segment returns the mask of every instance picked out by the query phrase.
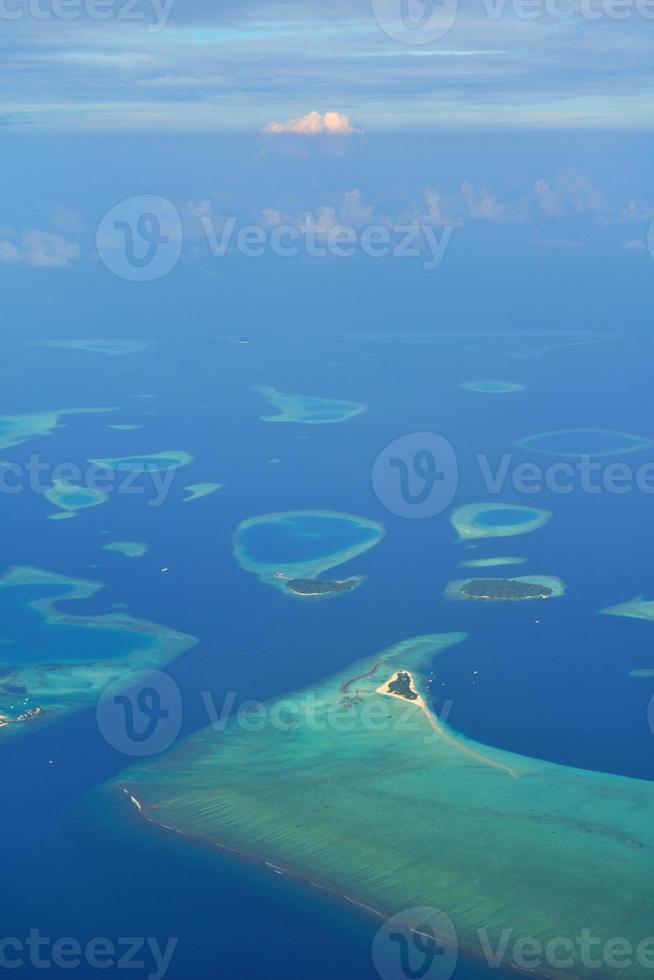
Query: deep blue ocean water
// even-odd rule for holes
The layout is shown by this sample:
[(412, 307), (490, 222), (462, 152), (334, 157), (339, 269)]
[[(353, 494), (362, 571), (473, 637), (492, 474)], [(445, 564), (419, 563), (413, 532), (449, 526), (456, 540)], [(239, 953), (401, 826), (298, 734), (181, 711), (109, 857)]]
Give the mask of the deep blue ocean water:
[[(215, 326), (182, 336), (144, 323), (142, 335), (158, 342), (151, 351), (115, 358), (79, 351), (32, 348), (19, 338), (5, 347), (2, 410), (5, 414), (81, 406), (118, 406), (112, 415), (67, 416), (54, 434), (1, 454), (16, 461), (34, 452), (53, 463), (185, 448), (196, 461), (178, 472), (164, 506), (151, 508), (144, 496), (118, 495), (66, 522), (48, 521), (48, 501), (29, 491), (3, 498), (3, 564), (30, 564), (107, 583), (93, 600), (69, 605), (77, 613), (107, 612), (113, 602), (127, 602), (130, 612), (199, 636), (200, 643), (168, 667), (183, 692), (185, 733), (207, 722), (200, 691), (209, 691), (218, 706), (230, 690), (242, 701), (300, 688), (414, 633), (466, 630), (471, 637), (439, 660), (434, 694), (453, 705), (448, 721), (455, 728), (490, 744), (571, 765), (654, 779), (654, 740), (646, 719), (653, 681), (627, 677), (632, 668), (654, 666), (652, 623), (597, 615), (599, 609), (654, 590), (649, 534), (652, 498), (640, 492), (554, 495), (545, 490), (524, 496), (508, 486), (497, 500), (552, 509), (554, 516), (544, 529), (519, 537), (461, 545), (445, 514), (426, 520), (407, 520), (388, 512), (371, 488), (371, 464), (387, 443), (410, 432), (434, 431), (448, 438), (458, 454), (460, 484), (452, 506), (488, 499), (475, 454), (484, 453), (494, 465), (524, 436), (549, 430), (591, 426), (651, 436), (651, 349), (638, 337), (623, 336), (613, 344), (552, 350), (532, 358), (506, 358), (512, 344), (494, 340), (480, 347), (358, 341), (345, 331), (327, 334), (267, 333), (250, 323), (251, 344), (235, 344), (217, 312)], [(1, 747), (2, 933), (22, 936), (35, 926), (48, 936), (180, 936), (170, 978), (255, 977), (373, 979), (370, 944), (378, 924), (346, 906), (239, 860), (143, 827), (121, 801), (85, 802), (86, 793), (130, 763), (102, 740), (91, 711)], [(233, 561), (233, 534), (239, 522), (251, 515), (296, 509), (346, 511), (383, 522), (387, 534), (380, 544), (342, 568), (343, 574), (367, 573), (363, 587), (327, 603), (302, 604), (261, 583)], [(538, 604), (447, 603), (440, 595), (463, 559), (503, 553), (525, 556), (524, 573), (559, 575), (568, 585), (566, 597)], [(266, 409), (252, 385), (272, 385), (282, 391), (366, 402), (370, 411), (342, 424), (307, 427), (260, 422)], [(467, 377), (505, 377), (527, 388), (515, 395), (483, 396), (458, 388)], [(138, 561), (100, 550), (108, 540), (148, 541), (151, 551)], [(194, 503), (181, 503), (183, 484), (207, 481), (226, 483), (225, 489)], [(61, 336), (116, 336), (120, 331), (91, 329), (61, 330)], [(144, 428), (125, 432), (109, 429), (108, 423), (140, 423)], [(476, 977), (477, 966), (462, 961), (458, 976)], [(622, 457), (632, 464), (648, 460), (648, 452)], [(6, 627), (23, 628), (8, 608)], [(525, 451), (516, 451), (519, 461), (538, 459)]]

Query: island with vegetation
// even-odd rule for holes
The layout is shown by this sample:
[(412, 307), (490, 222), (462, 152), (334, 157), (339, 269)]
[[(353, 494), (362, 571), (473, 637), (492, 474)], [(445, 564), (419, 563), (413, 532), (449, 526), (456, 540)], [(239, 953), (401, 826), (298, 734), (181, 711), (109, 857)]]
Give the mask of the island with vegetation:
[(482, 578), (462, 580), (450, 583), (445, 590), (446, 598), (498, 601), (515, 601), (539, 599), (546, 599), (563, 595), (565, 591), (565, 585), (561, 580), (552, 576), (535, 575), (511, 578)]
[(358, 587), (366, 576), (358, 576), (343, 580), (325, 580), (314, 578), (298, 578), (285, 581), (285, 588), (296, 596), (311, 597), (325, 597), (332, 594), (350, 591)]
[(410, 673), (404, 670), (400, 670), (388, 684), (386, 689), (388, 693), (398, 696), (410, 701), (414, 701), (418, 699), (418, 694), (412, 687), (412, 679)]

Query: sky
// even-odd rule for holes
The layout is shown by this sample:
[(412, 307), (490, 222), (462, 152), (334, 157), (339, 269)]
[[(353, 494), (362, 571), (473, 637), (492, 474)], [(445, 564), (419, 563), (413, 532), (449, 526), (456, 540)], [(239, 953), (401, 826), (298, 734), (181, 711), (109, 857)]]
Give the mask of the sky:
[(364, 131), (429, 127), (496, 127), (519, 125), (558, 127), (650, 127), (654, 109), (654, 0), (442, 0), (276, 0), (272, 2), (208, 0), (0, 0), (3, 125), (74, 129), (254, 130), (313, 111), (346, 113)]
[[(617, 322), (628, 308), (644, 321), (654, 272), (654, 191), (650, 184), (654, 0), (362, 0), (214, 3), (198, 0), (0, 0), (0, 86), (4, 180), (0, 188), (0, 282), (20, 293), (22, 306), (36, 321), (44, 298), (23, 285), (41, 276), (74, 304), (92, 279), (109, 295), (116, 279), (139, 285), (187, 276), (223, 282), (230, 261), (238, 270), (231, 283), (261, 277), (281, 318), (295, 315), (294, 298), (301, 296), (320, 320), (326, 304), (356, 303), (367, 276), (384, 293), (395, 284), (399, 293), (380, 310), (386, 320), (411, 306), (407, 284), (424, 305), (435, 295), (460, 322), (487, 317), (487, 296), (469, 285), (488, 282), (503, 311), (491, 319), (514, 327), (528, 315), (504, 309), (511, 295), (527, 310), (529, 297), (543, 295), (544, 306), (528, 313), (552, 327)], [(319, 303), (304, 294), (315, 277), (328, 279)], [(166, 248), (156, 248), (152, 235), (166, 238)], [(562, 318), (554, 298), (569, 305)], [(272, 287), (275, 277), (286, 283), (283, 292)]]

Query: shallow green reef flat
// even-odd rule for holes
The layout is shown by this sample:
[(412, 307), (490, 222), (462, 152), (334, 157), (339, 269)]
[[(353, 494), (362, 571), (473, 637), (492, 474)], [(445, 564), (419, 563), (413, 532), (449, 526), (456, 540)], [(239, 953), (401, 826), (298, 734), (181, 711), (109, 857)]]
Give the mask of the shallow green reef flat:
[(100, 490), (88, 488), (81, 485), (71, 483), (65, 480), (54, 480), (52, 485), (44, 494), (47, 499), (65, 513), (48, 515), (54, 519), (58, 519), (75, 516), (76, 512), (80, 510), (106, 503), (109, 498), (109, 494)]
[(80, 615), (63, 612), (59, 607), (67, 601), (91, 599), (103, 586), (99, 582), (72, 578), (29, 566), (14, 566), (0, 580), (0, 739), (27, 732), (94, 704), (108, 685), (124, 677), (127, 688), (131, 674), (143, 670), (160, 668), (197, 642), (195, 638), (167, 627), (122, 613)]
[(601, 613), (605, 614), (645, 620), (654, 621), (654, 599), (647, 599), (642, 596), (638, 596), (631, 600), (600, 610)]
[[(525, 935), (544, 943), (561, 936), (573, 939), (586, 929), (605, 940), (623, 936), (635, 945), (653, 932), (654, 892), (651, 887), (651, 856), (654, 845), (654, 783), (570, 768), (493, 749), (457, 735), (423, 707), (434, 657), (466, 638), (462, 633), (414, 637), (364, 659), (310, 689), (269, 702), (256, 725), (233, 719), (222, 733), (207, 728), (153, 764), (132, 768), (109, 785), (112, 792), (123, 792), (145, 819), (202, 841), (234, 849), (388, 916), (421, 905), (442, 910), (452, 918), (461, 945), (471, 956), (482, 955), (478, 930), (485, 929), (494, 950), (508, 929), (510, 960), (512, 944)], [(400, 671), (409, 672), (415, 701), (380, 693)], [(575, 958), (570, 968), (554, 975), (589, 977), (599, 974)], [(652, 973), (636, 967), (619, 971), (620, 980), (630, 980)], [(602, 980), (619, 972), (602, 970)]]
[[(566, 588), (565, 583), (558, 577), (537, 574), (509, 578), (503, 581), (511, 583), (518, 583), (531, 584), (543, 587), (550, 590), (550, 594), (539, 598), (554, 598), (564, 595)], [(537, 597), (532, 596), (518, 597), (514, 599), (495, 599), (488, 597), (476, 599), (467, 595), (461, 591), (467, 584), (484, 580), (478, 579), (466, 579), (451, 582), (445, 587), (444, 596), (449, 599), (467, 601), (537, 601)]]
[(492, 381), (473, 381), (461, 383), (460, 387), (466, 390), (480, 393), (495, 394), (502, 394), (513, 393), (524, 390), (524, 386), (517, 383), (501, 381)]
[(282, 393), (271, 387), (263, 386), (258, 386), (254, 388), (263, 396), (278, 410), (278, 414), (274, 415), (262, 416), (262, 420), (268, 422), (302, 423), (309, 424), (331, 423), (344, 421), (357, 415), (366, 410), (367, 406), (363, 404), (321, 397), (286, 394)]
[(143, 557), (149, 549), (149, 545), (144, 542), (122, 541), (110, 542), (102, 546), (104, 550), (120, 553), (126, 557), (133, 558)]
[(75, 409), (64, 409), (50, 410), (39, 413), (0, 416), (0, 450), (13, 447), (23, 443), (35, 437), (48, 436), (59, 424), (61, 418), (67, 415), (101, 413), (113, 411), (113, 408), (79, 408)]
[[(307, 597), (294, 594), (286, 585), (287, 581), (297, 579), (312, 579), (368, 550), (379, 542), (384, 534), (383, 526), (375, 521), (345, 513), (315, 510), (282, 512), (252, 517), (242, 522), (237, 528), (234, 540), (234, 554), (241, 567), (257, 575), (260, 580), (279, 589), (292, 598), (307, 601)], [(323, 599), (346, 593), (334, 591), (310, 599)], [(359, 585), (364, 576), (355, 577)]]
[(654, 446), (654, 441), (650, 438), (617, 431), (589, 428), (581, 429), (556, 430), (533, 435), (517, 440), (515, 445), (533, 452), (569, 458), (615, 456), (644, 450)]
[(191, 463), (193, 459), (192, 455), (187, 452), (179, 450), (168, 450), (157, 453), (110, 458), (98, 458), (90, 459), (89, 462), (101, 468), (115, 471), (143, 473), (175, 469)]
[(486, 558), (470, 559), (459, 562), (459, 567), (478, 568), (494, 567), (507, 565), (522, 564), (526, 562), (526, 559), (521, 557), (500, 556), (498, 557), (490, 557)]
[(112, 356), (118, 356), (147, 350), (153, 346), (150, 341), (113, 338), (107, 339), (77, 339), (42, 341), (36, 342), (36, 346), (40, 346), (80, 350)]
[(185, 502), (189, 502), (209, 495), (225, 487), (224, 484), (218, 483), (199, 483), (190, 485), (184, 487), (184, 490), (188, 491), (189, 495), (182, 500)]
[(512, 536), (529, 532), (543, 527), (552, 516), (551, 512), (538, 508), (521, 505), (494, 503), (476, 503), (461, 506), (453, 512), (450, 519), (461, 540), (476, 538)]

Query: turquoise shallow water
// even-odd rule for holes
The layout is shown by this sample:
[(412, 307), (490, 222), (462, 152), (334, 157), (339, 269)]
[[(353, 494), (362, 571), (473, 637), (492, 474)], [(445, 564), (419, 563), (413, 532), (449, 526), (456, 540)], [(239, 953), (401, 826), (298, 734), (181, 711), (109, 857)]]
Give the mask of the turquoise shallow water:
[(538, 520), (538, 514), (531, 514), (523, 509), (491, 509), (480, 513), (475, 519), (475, 524), (491, 527), (496, 526), (512, 526), (518, 524), (528, 523), (532, 520)]
[(238, 543), (255, 562), (274, 564), (287, 562), (294, 563), (310, 561), (336, 554), (379, 537), (375, 529), (362, 525), (354, 519), (313, 515), (304, 515), (247, 526), (239, 532)]
[(574, 429), (532, 435), (518, 442), (523, 448), (547, 454), (567, 457), (600, 456), (613, 453), (618, 454), (631, 452), (641, 448), (647, 448), (650, 440), (627, 433), (608, 430), (604, 431), (591, 429)]
[[(452, 352), (431, 359), (410, 344), (372, 359), (379, 346), (330, 337), (298, 357), (297, 339), (261, 338), (244, 347), (206, 340), (181, 345), (175, 334), (133, 362), (114, 357), (78, 364), (83, 352), (57, 352), (59, 373), (52, 371), (52, 351), (39, 363), (34, 352), (13, 351), (17, 377), (33, 376), (45, 406), (62, 404), (61, 383), (74, 385), (69, 404), (121, 404), (115, 421), (144, 424), (136, 434), (111, 430), (102, 415), (72, 419), (39, 444), (53, 458), (83, 461), (101, 452), (117, 457), (180, 445), (196, 460), (176, 476), (163, 507), (148, 507), (148, 496), (121, 494), (69, 521), (49, 522), (47, 502), (31, 493), (5, 499), (8, 516), (3, 544), (6, 563), (23, 562), (108, 583), (94, 600), (70, 604), (70, 613), (93, 615), (127, 601), (131, 613), (198, 635), (202, 643), (165, 667), (183, 693), (185, 735), (208, 724), (201, 692), (209, 692), (219, 712), (233, 691), (238, 705), (306, 687), (406, 636), (437, 630), (467, 630), (470, 639), (441, 658), (434, 694), (439, 710), (451, 702), (451, 726), (488, 743), (566, 763), (650, 778), (654, 775), (646, 709), (652, 682), (628, 677), (629, 669), (652, 666), (651, 624), (597, 615), (598, 609), (649, 590), (652, 547), (643, 532), (652, 501), (641, 494), (519, 498), (509, 486), (499, 498), (525, 519), (518, 502), (552, 510), (548, 526), (515, 542), (526, 573), (557, 573), (570, 585), (564, 599), (540, 604), (446, 603), (439, 596), (461, 560), (498, 555), (498, 541), (458, 542), (447, 511), (431, 520), (406, 521), (386, 509), (371, 488), (370, 469), (377, 452), (400, 434), (438, 429), (456, 446), (461, 466), (459, 491), (451, 507), (490, 499), (473, 456), (480, 448), (499, 459), (525, 431), (538, 432), (547, 406), (552, 428), (575, 424), (587, 404), (576, 384), (560, 385), (561, 370), (593, 372), (614, 399), (596, 407), (596, 424), (638, 432), (651, 391), (651, 367), (627, 348), (621, 353), (561, 351), (520, 363), (520, 377), (528, 386), (519, 420), (508, 402), (499, 398), (471, 417), (457, 379), (506, 369), (502, 353)], [(208, 977), (379, 980), (369, 956), (377, 924), (277, 876), (193, 847), (139, 823), (119, 800), (103, 822), (86, 812), (81, 827), (72, 822), (86, 791), (134, 762), (104, 743), (91, 710), (0, 749), (7, 794), (0, 820), (5, 846), (5, 932), (21, 935), (37, 923), (48, 935), (180, 935), (173, 980), (204, 980)], [(235, 528), (252, 515), (303, 509), (331, 510), (364, 516), (385, 524), (386, 539), (341, 570), (369, 576), (361, 588), (327, 604), (295, 602), (240, 570), (232, 552)], [(264, 425), (254, 383), (260, 375), (273, 384), (360, 398), (370, 409), (352, 424), (316, 426), (301, 440), (296, 427)], [(327, 528), (319, 522), (261, 538), (253, 551), (263, 562), (315, 557), (359, 542), (364, 530), (347, 521)], [(9, 630), (35, 649), (68, 652), (56, 626), (47, 641), (9, 605), (0, 609)], [(134, 563), (101, 549), (110, 540), (147, 541), (150, 551)], [(183, 485), (210, 480), (225, 482), (224, 490), (188, 506)], [(38, 408), (17, 383), (4, 394), (16, 412)], [(98, 651), (107, 638), (99, 630), (80, 631)], [(161, 393), (143, 411), (142, 389)], [(540, 395), (545, 380), (556, 388), (556, 399)], [(463, 960), (459, 978), (469, 980), (475, 969)], [(489, 506), (491, 520), (506, 520), (507, 512)], [(348, 370), (326, 366), (348, 354)], [(434, 390), (440, 393), (439, 419), (434, 418)]]
[[(52, 590), (22, 586), (15, 588), (0, 589), (0, 671), (5, 664), (20, 666), (31, 664), (87, 662), (91, 660), (106, 660), (121, 659), (135, 649), (150, 649), (153, 645), (153, 639), (146, 634), (127, 631), (119, 631), (61, 623), (53, 625), (47, 623), (44, 615), (29, 605), (31, 601), (53, 595)], [(64, 615), (67, 611), (66, 602), (59, 608)], [(61, 594), (62, 588), (55, 591)]]

